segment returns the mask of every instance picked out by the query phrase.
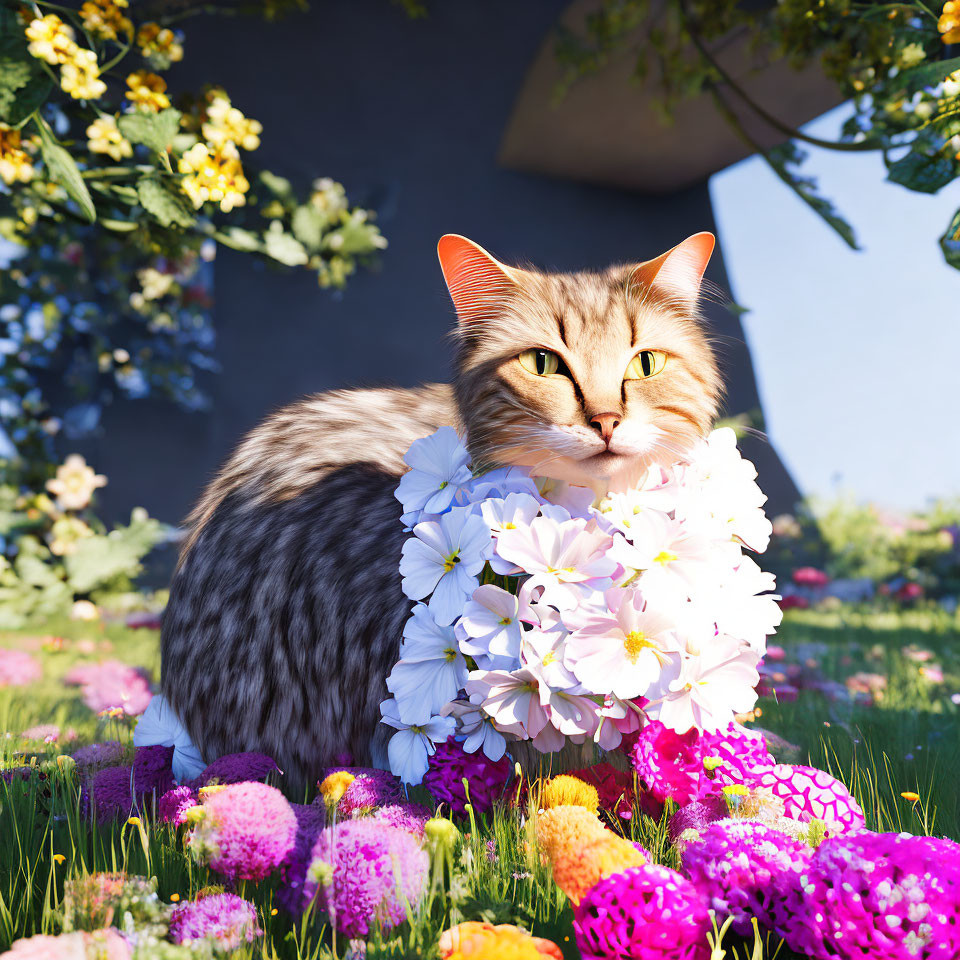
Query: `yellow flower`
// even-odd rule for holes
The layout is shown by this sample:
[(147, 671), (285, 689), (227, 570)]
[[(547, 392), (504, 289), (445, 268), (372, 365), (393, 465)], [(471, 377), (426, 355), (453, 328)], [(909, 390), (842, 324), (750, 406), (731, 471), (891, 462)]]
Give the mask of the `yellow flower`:
[(942, 14), (938, 22), (938, 30), (942, 35), (941, 39), (945, 45), (960, 42), (960, 0), (948, 0), (943, 7)]
[(55, 496), (61, 509), (66, 510), (80, 510), (87, 506), (95, 490), (105, 485), (107, 481), (105, 476), (96, 474), (94, 470), (87, 465), (84, 457), (78, 454), (71, 454), (57, 469), (55, 477), (46, 483), (46, 489)]
[(57, 853), (53, 855), (53, 860), (59, 864), (62, 864), (66, 859), (65, 855)]
[(153, 300), (160, 299), (168, 293), (175, 280), (173, 273), (164, 273), (152, 267), (147, 267), (137, 271), (137, 276), (142, 288), (144, 300)]
[(913, 803), (916, 803), (920, 801), (920, 796), (918, 793), (911, 791), (904, 791), (899, 795), (905, 799)]
[(443, 932), (439, 942), (440, 957), (444, 960), (520, 960), (541, 960), (545, 957), (561, 959), (563, 954), (553, 941), (533, 936), (526, 931), (511, 924), (494, 925), (488, 922), (476, 921), (465, 921)]
[(337, 771), (328, 775), (322, 782), (319, 787), (321, 793), (328, 804), (337, 804), (340, 800), (350, 785), (355, 779), (354, 775), (346, 771)]
[(201, 787), (198, 791), (198, 796), (201, 802), (202, 803), (211, 796), (222, 791), (226, 788), (226, 785), (220, 784), (212, 784), (207, 786)]
[(183, 154), (179, 162), (179, 171), (186, 175), (182, 182), (182, 187), (197, 209), (208, 201), (219, 203), (221, 210), (227, 212), (246, 203), (245, 194), (249, 189), (249, 183), (244, 176), (237, 149), (232, 142), (228, 142), (213, 154), (205, 143), (197, 143)]
[(29, 182), (33, 176), (34, 172), (30, 157), (22, 148), (23, 146), (20, 131), (11, 129), (0, 124), (0, 177), (7, 185), (11, 185), (16, 181)]
[(198, 806), (191, 807), (184, 811), (183, 818), (186, 823), (193, 825), (201, 822), (206, 816), (207, 812), (202, 806), (198, 805)]
[(133, 151), (132, 146), (119, 130), (115, 116), (100, 116), (86, 130), (89, 150), (94, 153), (108, 154), (115, 162), (132, 155)]
[(262, 131), (262, 126), (258, 121), (248, 118), (238, 109), (232, 106), (228, 98), (223, 95), (216, 95), (206, 110), (207, 118), (202, 127), (202, 135), (213, 148), (219, 148), (230, 142), (245, 150), (256, 150), (260, 144), (259, 135)]
[(551, 779), (543, 786), (540, 796), (540, 807), (544, 810), (563, 805), (567, 805), (583, 807), (595, 814), (599, 806), (599, 796), (596, 788), (574, 776), (566, 775), (561, 775)]
[(102, 40), (117, 40), (121, 34), (131, 37), (133, 33), (133, 25), (129, 18), (122, 14), (121, 9), (128, 7), (128, 0), (86, 0), (80, 8), (80, 13), (85, 31)]
[(136, 816), (132, 816), (127, 819), (127, 825), (138, 826), (142, 824), (141, 818)]
[(164, 69), (172, 63), (181, 61), (183, 57), (183, 47), (174, 32), (168, 28), (162, 28), (157, 22), (149, 22), (142, 25), (137, 32), (136, 41), (145, 56), (159, 69)]
[(170, 897), (170, 901), (173, 902), (178, 902), (180, 899), (180, 895), (176, 893), (172, 893)]
[(127, 77), (128, 90), (127, 95), (130, 101), (143, 109), (155, 112), (170, 106), (170, 100), (166, 93), (166, 81), (158, 75), (145, 70), (140, 70), (132, 73)]
[(62, 89), (76, 99), (96, 100), (106, 92), (107, 86), (100, 78), (100, 72), (96, 54), (92, 50), (76, 48), (71, 59), (62, 65), (60, 84)]
[(73, 56), (77, 48), (74, 38), (74, 30), (54, 14), (49, 14), (44, 17), (32, 20), (26, 28), (25, 33), (30, 42), (28, 48), (30, 54), (53, 65), (64, 63)]
[(93, 530), (79, 518), (67, 515), (63, 515), (54, 521), (51, 530), (52, 539), (49, 545), (51, 553), (57, 556), (67, 556), (76, 552), (78, 541), (93, 535)]

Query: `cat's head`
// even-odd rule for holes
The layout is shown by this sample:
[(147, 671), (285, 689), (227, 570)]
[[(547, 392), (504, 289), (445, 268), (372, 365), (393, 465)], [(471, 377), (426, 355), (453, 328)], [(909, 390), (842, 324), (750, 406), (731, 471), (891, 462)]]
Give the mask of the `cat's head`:
[(721, 389), (715, 359), (697, 311), (702, 276), (714, 247), (713, 235), (700, 232), (652, 261), (614, 266), (602, 272), (552, 273), (503, 265), (471, 240), (451, 234), (442, 237), (438, 249), (441, 265), (458, 317), (456, 396), (474, 463), (483, 467), (510, 464), (530, 466), (534, 474), (609, 490), (633, 484), (649, 464), (674, 462), (711, 428)]

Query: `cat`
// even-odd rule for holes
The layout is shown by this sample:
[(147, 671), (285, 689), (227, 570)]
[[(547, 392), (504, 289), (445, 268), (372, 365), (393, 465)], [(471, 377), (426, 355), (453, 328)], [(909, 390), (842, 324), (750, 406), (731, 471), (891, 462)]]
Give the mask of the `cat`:
[(448, 424), (465, 436), (475, 471), (510, 464), (527, 465), (533, 474), (592, 487), (598, 493), (631, 485), (653, 462), (673, 462), (711, 428), (721, 391), (717, 364), (697, 310), (702, 277), (714, 247), (713, 235), (700, 232), (653, 260), (596, 272), (562, 274), (504, 265), (467, 238), (446, 234), (437, 245), (441, 267), (457, 316), (454, 384), (332, 391), (303, 399), (270, 416), (244, 438), (192, 512), (162, 625), (162, 691), (207, 762), (227, 753), (258, 750), (277, 760), (289, 789), (302, 791), (343, 753), (357, 764), (384, 763), (386, 729), (379, 722), (379, 707), (412, 603), (403, 596), (398, 568), (405, 533), (395, 492), (409, 444)]

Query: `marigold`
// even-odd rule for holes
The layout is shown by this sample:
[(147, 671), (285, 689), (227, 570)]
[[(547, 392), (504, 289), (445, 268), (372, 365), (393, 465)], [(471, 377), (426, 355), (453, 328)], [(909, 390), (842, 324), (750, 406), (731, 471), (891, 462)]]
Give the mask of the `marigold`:
[(95, 37), (102, 40), (118, 40), (121, 35), (129, 37), (133, 35), (133, 23), (122, 13), (122, 9), (129, 6), (128, 0), (86, 0), (80, 8), (80, 13), (85, 31)]
[(549, 940), (533, 936), (527, 932), (511, 924), (494, 925), (486, 922), (467, 921), (457, 925), (442, 934), (439, 943), (440, 954), (443, 960), (517, 960), (541, 960), (544, 956), (562, 960), (562, 953), (557, 945)]
[(127, 96), (130, 101), (142, 109), (155, 112), (170, 106), (170, 100), (166, 93), (167, 85), (165, 80), (157, 74), (144, 70), (139, 70), (128, 75), (127, 80), (128, 91)]
[(236, 147), (228, 141), (221, 149), (212, 154), (205, 143), (197, 143), (183, 154), (179, 162), (179, 171), (185, 175), (181, 185), (197, 209), (208, 201), (219, 203), (221, 210), (227, 212), (246, 203), (245, 195), (249, 188), (249, 183), (244, 175)]
[(172, 29), (161, 27), (157, 22), (149, 22), (142, 25), (137, 31), (136, 42), (144, 55), (157, 69), (164, 69), (172, 63), (182, 61), (184, 52), (182, 44)]
[(12, 185), (15, 181), (28, 182), (32, 179), (34, 171), (30, 157), (24, 149), (20, 131), (0, 125), (0, 178), (8, 185)]
[(578, 806), (586, 809), (593, 813), (597, 813), (599, 806), (599, 795), (597, 789), (576, 777), (568, 775), (560, 775), (551, 779), (544, 784), (540, 796), (540, 807), (545, 810), (560, 806)]
[(54, 14), (49, 14), (44, 17), (32, 20), (25, 29), (26, 36), (30, 42), (27, 48), (31, 55), (52, 65), (62, 64), (72, 57), (78, 48), (75, 42), (73, 29)]
[(328, 775), (319, 785), (320, 792), (328, 803), (337, 804), (343, 796), (349, 786), (355, 779), (354, 775), (346, 771), (337, 771)]
[(86, 130), (88, 141), (88, 148), (91, 152), (109, 155), (115, 161), (132, 156), (133, 150), (131, 143), (120, 133), (115, 116), (101, 116), (94, 120)]
[(941, 34), (941, 38), (944, 44), (951, 44), (960, 42), (960, 0), (948, 0), (944, 5), (938, 24), (938, 29)]
[(71, 58), (62, 64), (60, 82), (61, 88), (75, 99), (88, 100), (95, 100), (102, 96), (107, 90), (106, 84), (100, 79), (100, 72), (96, 54), (92, 50), (77, 48)]
[(234, 107), (226, 96), (217, 94), (207, 108), (205, 121), (202, 125), (202, 133), (207, 142), (214, 148), (219, 148), (228, 142), (234, 143), (237, 147), (247, 150), (256, 150), (260, 144), (259, 135), (262, 131), (262, 126), (258, 121), (248, 118), (238, 109)]

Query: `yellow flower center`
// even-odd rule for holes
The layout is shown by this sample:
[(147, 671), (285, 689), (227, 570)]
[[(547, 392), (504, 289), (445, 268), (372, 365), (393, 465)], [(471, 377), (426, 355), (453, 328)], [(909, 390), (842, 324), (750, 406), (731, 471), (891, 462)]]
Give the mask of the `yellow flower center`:
[(549, 650), (542, 660), (542, 666), (548, 666), (558, 661), (555, 651)]
[(645, 637), (646, 635), (642, 631), (634, 630), (624, 635), (624, 647), (627, 657), (631, 664), (636, 664), (640, 654), (644, 649), (652, 648), (656, 645)]
[(456, 551), (444, 559), (443, 570), (444, 568), (444, 573), (448, 573), (453, 570), (456, 564), (460, 562), (458, 551)]
[(453, 662), (457, 659), (458, 651), (451, 647), (444, 650), (444, 656), (447, 662)]
[(666, 565), (677, 560), (678, 559), (678, 555), (672, 552), (664, 550), (657, 554), (654, 558), (654, 563), (658, 563), (662, 565)]

